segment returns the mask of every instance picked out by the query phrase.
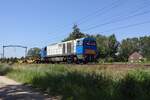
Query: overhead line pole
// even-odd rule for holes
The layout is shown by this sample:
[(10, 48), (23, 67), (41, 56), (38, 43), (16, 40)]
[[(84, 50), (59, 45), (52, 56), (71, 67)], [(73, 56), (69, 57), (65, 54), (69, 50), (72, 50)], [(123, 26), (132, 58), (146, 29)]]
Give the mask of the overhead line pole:
[(26, 46), (16, 45), (6, 45), (8, 46), (3, 46), (3, 58), (5, 58), (5, 48), (10, 47), (15, 47), (24, 48), (25, 50), (25, 58), (27, 55), (27, 47)]

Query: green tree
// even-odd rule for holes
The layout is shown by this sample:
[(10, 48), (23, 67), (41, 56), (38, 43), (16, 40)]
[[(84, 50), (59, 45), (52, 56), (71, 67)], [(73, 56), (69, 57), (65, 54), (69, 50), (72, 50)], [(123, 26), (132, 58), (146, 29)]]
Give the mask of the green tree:
[(108, 56), (111, 57), (115, 58), (116, 56), (116, 54), (118, 51), (119, 42), (117, 40), (115, 35), (113, 34), (109, 36), (108, 39), (108, 54), (109, 52)]
[(134, 52), (139, 52), (140, 50), (140, 43), (138, 38), (126, 38), (128, 39), (124, 39), (122, 42), (120, 46), (119, 52), (120, 60), (123, 61), (128, 61), (128, 59), (129, 55), (130, 55)]
[(107, 54), (108, 46), (108, 38), (106, 36), (100, 35), (99, 34), (95, 36), (97, 44), (97, 48), (99, 57), (101, 58), (105, 58)]
[(140, 43), (140, 51), (145, 58), (148, 58), (146, 59), (150, 61), (150, 36), (146, 36), (144, 37), (140, 37), (140, 41), (139, 39)]
[(28, 50), (27, 56), (30, 57), (39, 57), (40, 53), (40, 49), (36, 47), (34, 48), (32, 48)]
[(84, 33), (80, 32), (80, 30), (77, 25), (74, 25), (73, 28), (73, 32), (71, 32), (69, 36), (62, 41), (67, 41), (76, 39), (81, 38), (86, 36)]
[(116, 54), (118, 51), (119, 42), (117, 40), (114, 34), (111, 35), (107, 37), (108, 36), (102, 36), (104, 35), (96, 34), (98, 35), (89, 36), (92, 37), (96, 38), (97, 46), (98, 54), (100, 59), (106, 59), (106, 61), (109, 61), (110, 59), (114, 61), (116, 58)]

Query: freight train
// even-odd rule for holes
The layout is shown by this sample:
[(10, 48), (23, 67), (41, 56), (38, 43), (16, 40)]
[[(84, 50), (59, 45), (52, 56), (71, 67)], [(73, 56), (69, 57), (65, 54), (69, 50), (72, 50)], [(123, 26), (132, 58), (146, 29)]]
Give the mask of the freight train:
[(57, 43), (49, 45), (41, 49), (40, 55), (41, 57), (41, 62), (46, 63), (62, 62), (73, 63), (85, 63), (92, 62), (96, 61), (97, 55), (97, 49), (96, 42), (95, 38), (79, 38), (81, 39), (72, 40), (64, 42)]

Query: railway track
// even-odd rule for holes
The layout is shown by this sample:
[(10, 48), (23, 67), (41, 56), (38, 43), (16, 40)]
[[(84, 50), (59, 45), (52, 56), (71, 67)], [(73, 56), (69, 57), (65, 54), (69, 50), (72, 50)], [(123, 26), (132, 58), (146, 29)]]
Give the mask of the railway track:
[(126, 65), (131, 66), (150, 66), (150, 64), (120, 64), (115, 63), (113, 64), (114, 63), (110, 64), (105, 63), (107, 64), (85, 64), (88, 65), (118, 65), (122, 66)]
[(142, 67), (146, 68), (146, 67), (150, 68), (150, 64), (114, 64), (116, 63), (112, 64), (96, 64), (92, 63), (94, 64), (88, 63), (90, 64), (65, 64), (63, 65), (67, 65), (71, 66), (69, 65), (74, 66), (83, 66), (87, 67), (85, 66), (90, 67), (90, 66), (93, 67), (91, 66), (95, 67), (93, 66), (102, 67), (100, 66), (105, 67), (116, 67), (125, 68), (123, 67), (129, 68), (138, 67)]
[(39, 64), (43, 65), (48, 64), (59, 64), (57, 65), (61, 64), (59, 65), (65, 65), (69, 67), (79, 67), (77, 66), (82, 67), (106, 67), (121, 68), (130, 68), (141, 67), (144, 68), (142, 67), (146, 68), (150, 68), (150, 63), (142, 64), (140, 64), (136, 63), (138, 64), (133, 63), (135, 64), (131, 63), (107, 63), (101, 64), (95, 63), (81, 64), (77, 64), (73, 63), (75, 64), (60, 63), (27, 63), (30, 64), (36, 64), (34, 65)]

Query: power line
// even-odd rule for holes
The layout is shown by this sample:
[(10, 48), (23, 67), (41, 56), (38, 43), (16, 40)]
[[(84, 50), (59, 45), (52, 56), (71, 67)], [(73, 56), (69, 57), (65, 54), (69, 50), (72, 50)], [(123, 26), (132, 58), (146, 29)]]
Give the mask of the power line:
[[(81, 24), (83, 24), (83, 21), (85, 22), (88, 19), (88, 17), (92, 17), (93, 15), (96, 15), (96, 16), (102, 14), (102, 13), (104, 14), (107, 13), (108, 11), (111, 11), (112, 9), (115, 8), (119, 6), (121, 0), (116, 0), (110, 4), (105, 6), (103, 8), (101, 8), (92, 13), (91, 13), (88, 15), (84, 17), (83, 17), (77, 21), (80, 22), (79, 24), (81, 25)], [(104, 12), (101, 12), (102, 11), (106, 9), (108, 10)], [(63, 35), (60, 35), (60, 36), (65, 36), (66, 34)], [(51, 33), (51, 34), (54, 34), (54, 33)], [(58, 37), (55, 37), (55, 38), (58, 38)], [(71, 26), (69, 25), (69, 26)], [(108, 8), (108, 9), (107, 8)], [(101, 13), (100, 12), (101, 12)], [(86, 20), (85, 19), (86, 19)], [(82, 22), (82, 23), (81, 23)], [(68, 34), (68, 33), (67, 33)]]
[[(116, 21), (121, 18), (122, 18), (122, 15), (118, 15), (120, 16), (115, 17), (117, 16), (111, 17), (111, 20), (107, 22), (103, 23), (104, 24), (110, 23), (114, 21)], [(128, 13), (135, 14), (142, 9), (146, 8), (146, 7), (150, 5), (148, 3), (145, 7), (145, 5), (130, 12)], [(91, 24), (86, 27), (90, 26), (89, 27), (91, 26)], [(114, 20), (114, 18), (115, 18), (115, 19)]]
[[(150, 19), (149, 21), (140, 22), (140, 23), (131, 24), (124, 26), (117, 27), (112, 29), (106, 30), (102, 32), (98, 32), (98, 33), (102, 33), (109, 32), (114, 30), (118, 30), (132, 27), (141, 25), (145, 24), (149, 24), (150, 23)], [(58, 38), (57, 36), (56, 38)]]
[(100, 33), (109, 32), (114, 30), (118, 30), (122, 29), (136, 26), (150, 23), (150, 20), (142, 22), (139, 23), (131, 24), (125, 26), (121, 26), (116, 28), (110, 29), (102, 32), (98, 32)]
[[(114, 20), (101, 24), (95, 26), (88, 29), (86, 30), (96, 29), (94, 28), (100, 27), (104, 25), (108, 25), (109, 24), (114, 23), (125, 20), (135, 17), (140, 16), (145, 14), (150, 13), (150, 11), (144, 11), (146, 12), (139, 13), (132, 15), (124, 17), (126, 18)], [(63, 37), (65, 35), (64, 33)], [(60, 36), (62, 36), (61, 34)], [(57, 37), (56, 36), (56, 38), (57, 38)]]
[[(138, 10), (145, 8), (150, 5), (146, 3), (147, 5), (146, 6), (145, 5), (133, 11), (131, 13), (134, 13), (137, 12)], [(119, 6), (119, 3), (118, 4), (116, 3), (116, 5), (113, 6), (113, 7), (111, 7), (111, 9), (115, 8)], [(81, 24), (79, 22), (78, 25), (84, 24), (84, 23), (81, 23)], [(98, 14), (99, 15), (102, 14), (101, 16), (104, 15), (103, 13)], [(86, 19), (85, 22), (89, 22)], [(143, 0), (143, 1), (148, 1), (148, 0)], [(108, 10), (106, 13), (111, 10)], [(127, 1), (127, 0), (126, 0)], [(144, 4), (145, 4), (145, 3)], [(97, 16), (97, 15), (96, 15)], [(121, 16), (120, 17), (121, 17)]]
[[(101, 9), (97, 11), (92, 13), (87, 16), (84, 17), (78, 21), (77, 20), (78, 25), (85, 24), (83, 23), (88, 22), (86, 21), (90, 18), (87, 17), (91, 17), (95, 15), (96, 16), (100, 15), (100, 14), (104, 15), (105, 14), (112, 10), (113, 9), (118, 7), (118, 5), (119, 7), (121, 2), (118, 2), (121, 0), (118, 0), (114, 2), (109, 5), (107, 5), (111, 7), (109, 8), (108, 6), (108, 10), (106, 5), (105, 7), (104, 7)], [(100, 11), (101, 11), (105, 10), (106, 8), (106, 10), (105, 13), (103, 12), (100, 13)]]
[[(95, 15), (97, 16), (97, 13), (98, 15), (103, 13), (104, 14), (104, 12), (101, 11), (104, 11), (105, 9), (107, 9), (107, 11), (105, 11), (106, 14), (108, 11), (111, 11), (113, 8), (115, 8), (119, 6), (119, 1), (121, 1), (121, 0), (116, 0), (110, 4), (105, 6), (103, 8), (100, 8), (97, 10), (85, 16), (74, 22), (78, 23), (78, 25), (83, 23), (83, 22), (87, 21), (88, 18), (91, 17)], [(66, 25), (70, 27), (73, 23), (69, 24), (69, 25)], [(63, 26), (63, 27), (66, 27), (66, 26)], [(109, 8), (109, 7), (111, 7)], [(107, 8), (108, 8), (108, 9)], [(100, 12), (101, 12), (101, 13)], [(64, 29), (63, 29), (64, 30)]]
[(146, 21), (138, 23), (128, 25), (115, 28), (111, 29), (101, 32), (98, 33), (100, 33), (109, 32), (114, 30), (118, 30), (126, 28), (132, 27), (140, 25), (146, 24), (150, 23), (150, 19), (149, 21)]
[(129, 19), (135, 17), (143, 15), (150, 13), (150, 9), (149, 11), (147, 11), (139, 13), (132, 15), (124, 17), (126, 18), (118, 19), (110, 21), (100, 24), (98, 24), (94, 26), (90, 27), (86, 29), (83, 29), (87, 31), (90, 30), (100, 27), (102, 27), (102, 26), (110, 24), (115, 23)]
[[(120, 18), (122, 19), (118, 19), (118, 17), (117, 18), (117, 19), (109, 21), (105, 23), (96, 25), (97, 26), (91, 27), (89, 28), (92, 28), (87, 30), (89, 30), (99, 27), (103, 25), (105, 25), (109, 24), (114, 23), (125, 20), (135, 17), (143, 15), (149, 13), (150, 11), (146, 11), (141, 13), (136, 13), (137, 12), (142, 9), (148, 6), (147, 4), (147, 6), (143, 6), (137, 9), (132, 11), (131, 13), (135, 13), (134, 15), (130, 15), (125, 17), (125, 18), (121, 18), (121, 17), (120, 15), (119, 18)], [(62, 35), (60, 35), (55, 38), (58, 38), (60, 36), (65, 36), (66, 34)]]

